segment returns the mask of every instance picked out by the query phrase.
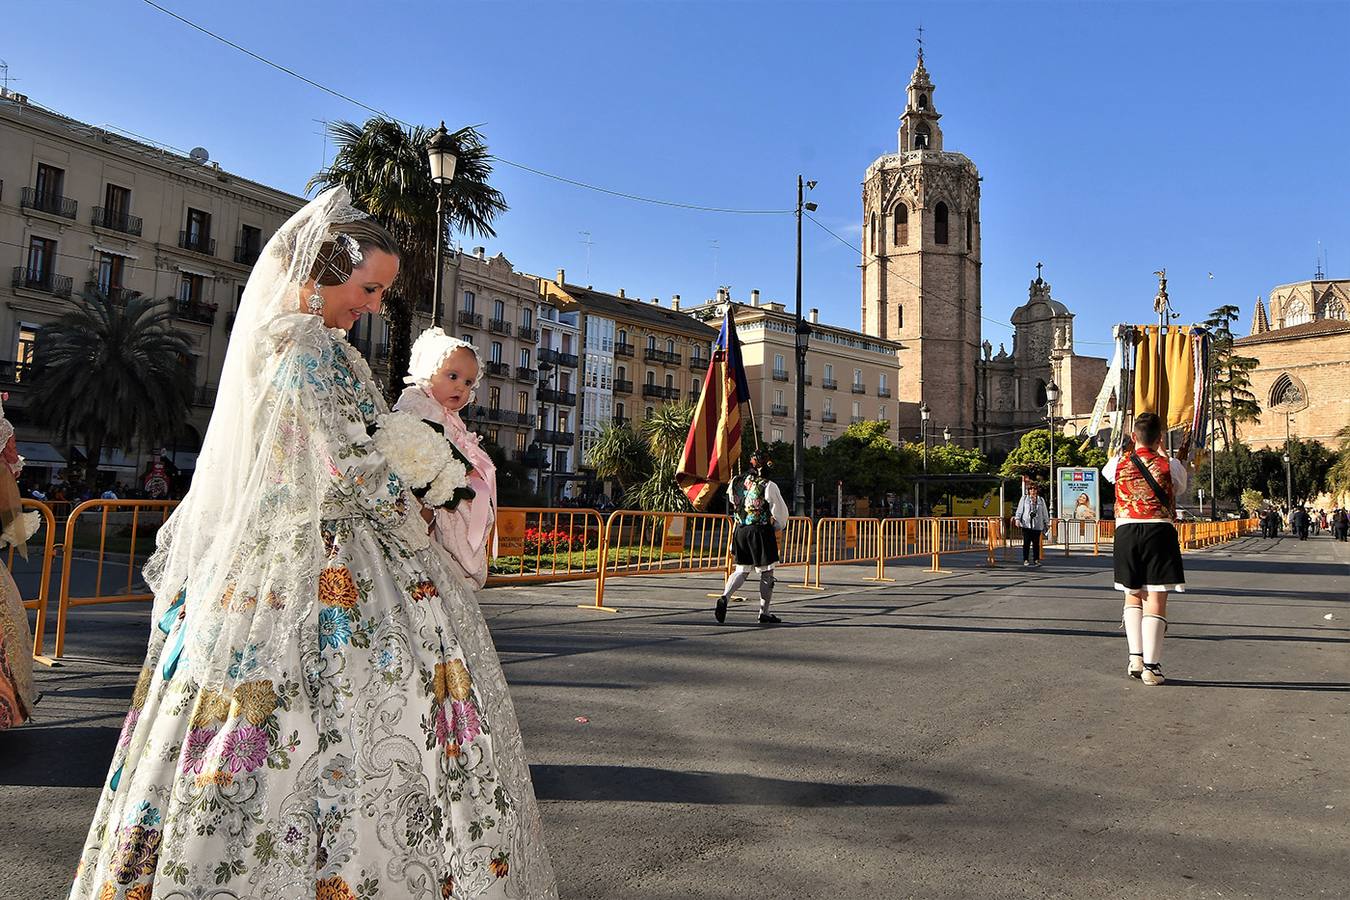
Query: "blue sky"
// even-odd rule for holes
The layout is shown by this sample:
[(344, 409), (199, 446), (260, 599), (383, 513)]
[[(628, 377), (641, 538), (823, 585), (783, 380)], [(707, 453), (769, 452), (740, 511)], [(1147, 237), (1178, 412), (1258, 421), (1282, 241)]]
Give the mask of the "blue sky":
[[(1350, 29), (1350, 3), (1060, 3), (862, 2), (386, 3), (161, 0), (162, 5), (329, 86), (412, 122), (481, 125), (492, 150), (507, 159), (613, 189), (696, 204), (757, 209), (790, 209), (799, 172), (816, 181), (820, 220), (854, 242), (860, 230), (860, 180), (873, 158), (892, 151), (921, 21), (947, 148), (967, 153), (982, 170), (984, 314), (1005, 322), (1042, 260), (1055, 294), (1076, 312), (1080, 352), (1104, 352), (1112, 322), (1149, 318), (1155, 268), (1167, 266), (1174, 304), (1188, 321), (1227, 301), (1242, 306), (1245, 326), (1254, 298), (1274, 285), (1312, 276), (1320, 239), (1333, 276), (1350, 274), (1350, 107), (1341, 42)], [(270, 69), (177, 23), (138, 0), (25, 0), (8, 5), (0, 51), (20, 92), (84, 122), (112, 124), (183, 149), (203, 144), (226, 169), (298, 193), (325, 158), (320, 119), (364, 119), (364, 111)], [(792, 217), (713, 214), (653, 206), (579, 189), (502, 165), (494, 178), (511, 206), (488, 245), (528, 271), (547, 275), (564, 266), (571, 280), (645, 297), (708, 299), (720, 284), (792, 303), (794, 234)], [(856, 253), (807, 223), (805, 251), (805, 300), (830, 321), (857, 327), (860, 292)], [(997, 345), (1011, 330), (986, 321), (984, 334)]]

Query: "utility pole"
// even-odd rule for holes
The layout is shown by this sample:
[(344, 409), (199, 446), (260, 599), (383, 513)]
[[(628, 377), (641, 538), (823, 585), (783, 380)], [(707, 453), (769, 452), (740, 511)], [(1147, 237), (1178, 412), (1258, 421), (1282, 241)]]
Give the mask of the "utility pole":
[(816, 203), (804, 202), (804, 191), (814, 188), (816, 181), (805, 181), (800, 174), (797, 179), (796, 226), (796, 289), (795, 322), (796, 402), (793, 466), (794, 470), (794, 515), (800, 516), (807, 515), (804, 472), (805, 458), (805, 424), (806, 396), (805, 391), (806, 359), (810, 330), (802, 318), (802, 220), (804, 211), (816, 211)]

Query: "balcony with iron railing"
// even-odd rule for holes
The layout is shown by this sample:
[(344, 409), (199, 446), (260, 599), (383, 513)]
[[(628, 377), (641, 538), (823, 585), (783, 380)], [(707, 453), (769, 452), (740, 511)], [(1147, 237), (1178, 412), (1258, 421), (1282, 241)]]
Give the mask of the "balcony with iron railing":
[(542, 403), (549, 403), (570, 406), (575, 406), (577, 402), (577, 395), (571, 392), (541, 387), (537, 391), (537, 399)]
[(488, 322), (488, 330), (493, 333), (500, 334), (508, 336), (512, 334), (512, 325), (509, 321), (500, 319), (490, 319)]
[(32, 363), (21, 361), (0, 361), (0, 383), (11, 384), (21, 384), (32, 368)]
[(830, 378), (824, 378), (822, 382), (822, 388), (825, 390), (836, 390), (838, 386), (838, 382), (834, 379)]
[(865, 384), (856, 382), (851, 385), (851, 392), (854, 394), (866, 394), (866, 389)]
[(502, 378), (509, 378), (512, 373), (512, 367), (508, 363), (497, 361), (489, 361), (485, 364), (486, 374), (490, 376)]
[(877, 396), (881, 398), (890, 398), (892, 395), (892, 390), (888, 387), (878, 387), (877, 392)]
[(94, 207), (91, 220), (92, 227), (105, 229), (135, 236), (142, 236), (143, 223), (141, 218), (113, 210), (108, 210), (103, 207)]
[(710, 361), (708, 357), (700, 356), (691, 356), (689, 360), (689, 368), (693, 371), (705, 371)]
[(213, 324), (218, 308), (216, 304), (210, 304), (178, 298), (171, 298), (171, 311), (176, 318), (207, 325)]
[(616, 342), (614, 346), (614, 351), (616, 355), (619, 355), (631, 357), (635, 356), (635, 346), (628, 343), (622, 343)]
[(538, 340), (539, 333), (537, 328), (522, 325), (516, 330), (516, 334), (519, 339), (526, 342), (532, 342)]
[(57, 275), (49, 269), (40, 269), (17, 266), (13, 268), (12, 283), (13, 288), (45, 293), (62, 298), (70, 298), (73, 287), (72, 277)]
[(541, 348), (538, 352), (540, 362), (544, 362), (570, 368), (576, 368), (579, 364), (579, 357), (575, 354), (566, 353), (550, 348)]
[(645, 360), (651, 362), (657, 362), (665, 365), (678, 366), (682, 358), (681, 354), (677, 352), (670, 352), (650, 347), (645, 350)]
[(185, 230), (180, 232), (178, 246), (182, 249), (214, 257), (216, 250), (216, 241), (205, 234), (192, 233)]
[(537, 371), (532, 368), (518, 366), (516, 369), (516, 378), (521, 381), (532, 383), (537, 382)]
[(772, 373), (772, 379), (775, 381), (785, 382), (789, 380), (789, 375), (787, 369), (775, 369)]
[(233, 259), (236, 263), (252, 266), (256, 263), (261, 253), (261, 249), (248, 245), (235, 245)]
[(614, 380), (614, 392), (622, 394), (633, 394), (634, 383), (630, 380)]
[(33, 187), (24, 187), (21, 193), (20, 207), (74, 220), (77, 216), (78, 202), (51, 191), (41, 191)]
[(679, 389), (675, 387), (670, 387), (654, 384), (644, 384), (642, 393), (643, 397), (649, 398), (669, 400), (678, 400), (680, 395)]
[(539, 443), (554, 446), (572, 446), (575, 442), (575, 434), (571, 432), (567, 432), (550, 430), (539, 430), (536, 435), (536, 439)]
[(771, 415), (775, 417), (786, 417), (788, 412), (788, 407), (785, 405), (779, 405), (775, 404), (771, 406)]
[(137, 295), (136, 291), (119, 286), (105, 286), (100, 284), (95, 280), (90, 280), (85, 283), (85, 291), (107, 300), (112, 303), (122, 305)]
[(837, 420), (837, 414), (831, 411), (826, 411), (822, 413), (822, 423), (835, 423)]
[(867, 420), (864, 416), (850, 416), (850, 424), (858, 424)]
[(470, 310), (459, 310), (457, 316), (457, 322), (462, 325), (481, 328), (483, 323), (483, 316)]

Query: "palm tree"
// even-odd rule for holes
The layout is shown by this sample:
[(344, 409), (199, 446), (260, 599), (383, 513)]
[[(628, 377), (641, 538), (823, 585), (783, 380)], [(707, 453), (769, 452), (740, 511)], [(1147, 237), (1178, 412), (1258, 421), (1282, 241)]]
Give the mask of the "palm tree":
[(108, 445), (130, 448), (137, 439), (153, 443), (168, 439), (180, 430), (185, 421), (195, 385), (185, 361), (193, 348), (188, 338), (175, 327), (168, 301), (148, 299), (135, 292), (113, 299), (90, 288), (74, 301), (75, 308), (39, 330), (28, 406), (38, 423), (55, 431), (63, 443), (81, 437), (86, 448), (89, 480), (95, 482), (102, 450)]
[(643, 421), (640, 427), (641, 438), (645, 441), (653, 463), (651, 476), (630, 492), (632, 501), (638, 508), (651, 511), (687, 511), (691, 508), (688, 499), (676, 481), (676, 472), (691, 425), (694, 409), (692, 403), (666, 404), (655, 410), (651, 417)]
[(587, 454), (586, 464), (595, 470), (597, 476), (602, 479), (614, 479), (621, 493), (626, 494), (651, 477), (653, 462), (647, 443), (634, 429), (625, 424), (617, 424), (611, 421), (603, 427)]
[[(355, 204), (391, 231), (402, 250), (400, 276), (385, 298), (385, 313), (390, 326), (390, 378), (386, 388), (391, 403), (400, 392), (410, 359), (412, 314), (419, 302), (428, 301), (433, 291), (436, 239), (449, 240), (436, 218), (437, 190), (431, 178), (427, 149), (429, 130), (419, 126), (408, 128), (388, 118), (373, 117), (363, 125), (343, 121), (330, 124), (329, 132), (338, 148), (333, 163), (310, 179), (306, 190), (342, 185), (349, 190)], [(493, 219), (507, 208), (503, 195), (487, 182), (492, 171), (491, 158), (481, 134), (474, 127), (465, 127), (449, 135), (458, 157), (453, 180), (445, 190), (445, 206), (449, 226), (470, 235), (494, 236)]]

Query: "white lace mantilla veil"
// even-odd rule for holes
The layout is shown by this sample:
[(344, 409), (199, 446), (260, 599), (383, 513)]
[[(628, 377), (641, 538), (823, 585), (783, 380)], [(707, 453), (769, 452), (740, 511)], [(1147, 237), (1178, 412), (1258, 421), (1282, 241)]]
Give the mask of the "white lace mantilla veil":
[(343, 187), (326, 190), (289, 219), (268, 242), (247, 282), (233, 327), (215, 403), (190, 490), (159, 533), (156, 549), (145, 565), (143, 577), (155, 594), (155, 623), (181, 595), (185, 600), (186, 621), (182, 665), (201, 685), (215, 687), (274, 676), (285, 661), (285, 652), (316, 603), (318, 576), (326, 557), (320, 526), (321, 500), (330, 476), (322, 442), (308, 439), (325, 412), (303, 386), (327, 342), (321, 317), (304, 312), (302, 292), (332, 226), (364, 218)]

